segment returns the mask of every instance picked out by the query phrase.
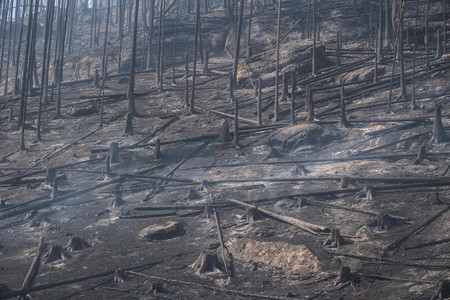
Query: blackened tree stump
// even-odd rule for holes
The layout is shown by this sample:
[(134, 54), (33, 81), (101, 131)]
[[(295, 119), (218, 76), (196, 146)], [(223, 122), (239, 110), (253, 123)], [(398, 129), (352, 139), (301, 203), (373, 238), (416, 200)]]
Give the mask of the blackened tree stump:
[(159, 137), (157, 140), (156, 138), (154, 149), (154, 154), (153, 156), (154, 160), (158, 160), (161, 157), (160, 148), (161, 143)]
[(398, 220), (394, 218), (392, 218), (389, 214), (385, 213), (379, 213), (369, 226), (374, 227), (375, 227), (379, 230), (388, 230), (396, 226), (397, 226)]
[(130, 136), (128, 135), (133, 135), (132, 117), (132, 113), (127, 113), (126, 120), (125, 131), (125, 135)]
[(53, 185), (54, 180), (56, 177), (56, 169), (54, 168), (47, 168), (46, 172), (45, 183), (45, 184), (50, 186)]
[(356, 194), (356, 198), (361, 198), (365, 197), (368, 200), (372, 200), (374, 196), (374, 194), (373, 187), (369, 186), (365, 186), (363, 189)]
[(73, 252), (82, 250), (92, 247), (83, 239), (78, 237), (72, 236), (65, 248), (68, 251)]
[(228, 121), (224, 119), (222, 125), (222, 127), (220, 135), (220, 142), (222, 143), (226, 143), (230, 141), (231, 141), (231, 136), (229, 130), (229, 126)]
[(217, 254), (209, 254), (202, 252), (195, 262), (190, 266), (194, 269), (196, 269), (197, 274), (201, 274), (210, 272), (221, 271), (223, 267), (221, 266), (219, 260), (218, 262)]
[(436, 143), (440, 143), (446, 141), (447, 139), (445, 130), (442, 124), (442, 119), (441, 112), (442, 106), (436, 103), (435, 106), (435, 117), (434, 124), (432, 132), (432, 137), (431, 141)]
[(111, 143), (110, 144), (109, 151), (110, 163), (113, 164), (118, 163), (120, 160), (119, 146), (117, 142), (113, 142)]
[(61, 246), (57, 245), (52, 245), (48, 251), (44, 256), (45, 261), (43, 262), (46, 264), (56, 261), (61, 260), (65, 260), (71, 257), (63, 250)]
[(338, 248), (345, 243), (345, 242), (344, 238), (340, 235), (339, 229), (332, 229), (332, 231), (330, 233), (330, 238), (325, 241), (324, 244), (324, 245), (329, 246), (332, 248)]
[(116, 283), (124, 283), (124, 282), (129, 280), (129, 278), (123, 270), (119, 268), (120, 269), (115, 270), (115, 272), (113, 278), (113, 282)]
[(427, 155), (425, 147), (425, 145), (421, 145), (419, 149), (417, 157), (413, 163), (414, 165), (418, 165), (422, 164), (423, 161), (428, 158)]
[(247, 222), (253, 222), (264, 219), (264, 217), (257, 209), (253, 208), (247, 208), (243, 217), (244, 217)]

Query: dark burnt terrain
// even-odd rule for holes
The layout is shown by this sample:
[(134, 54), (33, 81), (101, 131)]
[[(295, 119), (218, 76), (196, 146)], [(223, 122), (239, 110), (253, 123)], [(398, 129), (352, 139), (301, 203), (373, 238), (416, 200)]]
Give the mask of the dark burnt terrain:
[[(426, 51), (425, 22), (428, 1), (404, 1), (403, 55), (406, 96), (400, 97), (400, 60), (394, 58), (396, 35), (392, 31), (375, 68), (377, 24), (381, 1), (316, 1), (316, 27), (321, 29), (316, 42), (316, 75), (312, 76), (313, 39), (308, 37), (308, 1), (283, 0), (280, 20), (279, 119), (274, 123), (274, 102), (276, 63), (277, 3), (253, 0), (251, 52), (248, 56), (248, 31), (250, 1), (244, 2), (241, 47), (234, 101), (229, 100), (235, 38), (235, 30), (221, 1), (211, 1), (207, 14), (200, 8), (202, 51), (209, 51), (208, 71), (198, 59), (195, 93), (195, 115), (185, 105), (185, 52), (189, 61), (189, 97), (192, 89), (195, 13), (186, 14), (185, 1), (181, 1), (177, 27), (175, 6), (170, 6), (165, 21), (163, 91), (159, 91), (156, 75), (156, 49), (150, 56), (153, 63), (147, 68), (143, 25), (139, 23), (137, 44), (136, 105), (138, 114), (132, 118), (133, 134), (125, 134), (132, 34), (125, 25), (121, 60), (124, 71), (118, 73), (118, 27), (114, 0), (112, 4), (112, 24), (107, 45), (108, 75), (104, 82), (104, 125), (100, 128), (101, 85), (94, 84), (95, 69), (101, 70), (103, 46), (88, 48), (91, 8), (77, 10), (72, 53), (66, 53), (61, 91), (61, 118), (55, 118), (55, 101), (43, 108), (40, 143), (36, 141), (36, 122), (39, 103), (39, 88), (28, 96), (26, 127), (24, 131), (25, 150), (19, 150), (21, 130), (16, 129), (21, 95), (14, 95), (12, 78), (7, 96), (0, 96), (0, 299), (28, 294), (35, 299), (340, 299), (441, 299), (450, 297), (450, 176), (450, 63), (445, 53), (437, 56), (436, 30), (444, 31), (443, 1), (429, 1), (429, 45)], [(40, 75), (45, 13), (41, 12), (36, 46), (38, 71)], [(239, 146), (233, 143), (235, 100), (239, 106)], [(38, 271), (29, 289), (23, 289), (24, 278), (37, 260)], [(296, 125), (290, 123), (293, 70), (296, 78), (294, 109)], [(175, 84), (171, 83), (175, 26), (177, 30)], [(262, 124), (257, 122), (258, 78), (261, 82)], [(157, 48), (158, 17), (155, 12), (153, 48)], [(108, 149), (113, 142), (119, 145), (118, 157)], [(413, 77), (417, 108), (412, 111)], [(106, 5), (97, 11), (104, 23)], [(398, 13), (398, 9), (388, 0), (389, 12)], [(341, 33), (341, 48), (337, 51), (337, 30)], [(345, 101), (345, 121), (341, 109), (341, 95)], [(391, 83), (393, 100), (387, 113)], [(283, 73), (289, 90), (283, 94)], [(224, 132), (224, 119), (229, 123), (229, 132)], [(414, 22), (418, 23), (414, 45)], [(101, 42), (105, 24), (101, 23)]]

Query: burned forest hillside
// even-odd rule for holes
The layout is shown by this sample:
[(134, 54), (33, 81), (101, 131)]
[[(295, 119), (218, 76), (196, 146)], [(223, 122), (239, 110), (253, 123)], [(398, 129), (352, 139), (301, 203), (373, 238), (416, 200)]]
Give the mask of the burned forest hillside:
[(450, 299), (450, 1), (442, 0), (2, 0), (0, 10), (0, 299)]

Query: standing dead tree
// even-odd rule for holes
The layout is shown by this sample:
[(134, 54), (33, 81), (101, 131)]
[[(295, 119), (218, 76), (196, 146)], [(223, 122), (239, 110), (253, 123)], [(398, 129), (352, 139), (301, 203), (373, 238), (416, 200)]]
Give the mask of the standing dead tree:
[(162, 54), (161, 52), (162, 50), (161, 45), (163, 42), (162, 30), (163, 26), (163, 18), (164, 4), (165, 0), (160, 0), (159, 7), (159, 15), (158, 36), (158, 43), (157, 48), (158, 46), (157, 53), (157, 68), (156, 73), (157, 71), (156, 77), (158, 86), (161, 85), (162, 78), (160, 77), (161, 71), (161, 58), (160, 58)]
[(148, 39), (147, 56), (147, 69), (150, 69), (151, 67), (151, 53), (153, 37), (154, 25), (154, 21), (155, 1), (157, 0), (150, 0), (150, 19), (148, 35)]
[[(28, 0), (25, 0), (23, 4), (21, 21), (21, 25), (18, 42), (18, 49), (17, 54), (16, 69), (15, 73), (14, 90), (14, 94), (18, 94), (19, 92), (19, 84), (20, 86), (19, 79), (20, 62), (21, 54), (20, 56), (21, 50), (22, 41), (24, 22), (25, 17), (24, 19), (26, 9), (25, 8), (28, 3)], [(23, 112), (23, 107), (21, 103), (18, 121), (18, 126), (20, 126)]]
[(48, 78), (48, 66), (49, 62), (48, 57), (49, 59), (48, 53), (50, 52), (51, 44), (51, 35), (53, 24), (53, 19), (55, 0), (48, 0), (47, 4), (46, 27), (44, 39), (44, 51), (41, 70), (41, 83), (39, 99), (38, 117), (36, 133), (36, 137), (37, 141), (41, 141), (40, 129), (41, 127), (41, 118), (42, 104), (44, 97), (44, 92), (47, 96)]
[[(25, 150), (25, 143), (24, 138), (26, 115), (26, 107), (28, 95), (28, 83), (31, 64), (31, 49), (30, 45), (32, 40), (32, 33), (33, 11), (33, 0), (30, 0), (29, 6), (28, 23), (27, 31), (26, 48), (23, 69), (22, 82), (21, 105), (22, 108), (21, 127), (20, 150), (22, 151)], [(35, 5), (36, 9), (36, 17), (37, 11), (39, 0), (37, 0)]]
[(6, 64), (5, 80), (4, 91), (4, 95), (6, 95), (8, 91), (9, 70), (11, 51), (12, 37), (11, 39), (12, 34), (13, 8), (12, 10), (14, 0), (11, 0), (10, 18), (9, 27), (8, 47), (8, 54)]
[(275, 88), (274, 109), (274, 122), (277, 122), (279, 119), (279, 100), (278, 96), (279, 92), (279, 70), (280, 40), (280, 35), (281, 13), (281, 0), (279, 0), (278, 3), (277, 20), (276, 51), (276, 61), (275, 82)]
[(239, 11), (238, 24), (237, 22), (236, 32), (235, 45), (233, 61), (233, 83), (234, 87), (233, 88), (238, 86), (237, 79), (237, 75), (238, 67), (240, 52), (240, 43), (242, 27), (242, 21), (244, 6), (244, 0), (241, 0)]
[(136, 54), (137, 34), (138, 26), (139, 4), (139, 0), (136, 0), (135, 4), (134, 25), (132, 40), (131, 62), (130, 65), (129, 83), (127, 96), (128, 100), (128, 113), (132, 115), (136, 115), (135, 100), (135, 78), (136, 58)]
[[(66, 6), (64, 16), (62, 20), (64, 24), (62, 27), (58, 28), (60, 33), (59, 34), (59, 39), (60, 45), (58, 49), (59, 51), (57, 62), (58, 62), (56, 67), (58, 68), (57, 79), (57, 95), (56, 114), (56, 118), (61, 118), (61, 85), (63, 78), (64, 55), (67, 28), (69, 8), (70, 5), (68, 0), (65, 6)], [(64, 9), (64, 4), (63, 7)]]
[(1, 23), (2, 27), (2, 44), (1, 42), (2, 47), (0, 59), (0, 80), (3, 69), (4, 54), (6, 37), (8, 15), (8, 11), (10, 10), (9, 6), (11, 1), (9, 0), (5, 0), (7, 1), (3, 1), (2, 21)]
[(194, 46), (194, 51), (193, 70), (192, 87), (190, 103), (190, 113), (191, 115), (195, 114), (194, 104), (195, 96), (195, 89), (196, 75), (197, 55), (197, 49), (199, 41), (199, 36), (200, 16), (200, 5), (199, 0), (196, 0), (196, 25), (195, 29)]
[(377, 48), (376, 46), (377, 54), (376, 52), (378, 60), (381, 61), (383, 58), (383, 12), (384, 0), (380, 0), (379, 9), (378, 31), (377, 36)]
[(417, 0), (416, 7), (416, 11), (414, 23), (413, 54), (413, 62), (412, 73), (413, 71), (412, 78), (412, 83), (411, 104), (411, 110), (414, 110), (418, 108), (416, 102), (416, 94), (415, 89), (416, 91), (415, 84), (416, 80), (415, 76), (416, 70), (416, 56), (417, 36), (417, 22), (419, 11), (419, 4), (420, 6), (419, 0)]
[(125, 0), (117, 0), (119, 1), (118, 6), (119, 4), (119, 14), (118, 19), (119, 23), (118, 30), (119, 38), (118, 36), (119, 41), (119, 45), (118, 62), (117, 74), (120, 74), (121, 72), (121, 60), (122, 56), (123, 38), (124, 16), (124, 6), (123, 1)]
[(175, 72), (176, 56), (177, 38), (178, 25), (179, 17), (179, 4), (180, 0), (176, 0), (177, 2), (176, 15), (176, 19), (174, 37), (173, 47), (172, 58), (172, 84), (175, 84)]

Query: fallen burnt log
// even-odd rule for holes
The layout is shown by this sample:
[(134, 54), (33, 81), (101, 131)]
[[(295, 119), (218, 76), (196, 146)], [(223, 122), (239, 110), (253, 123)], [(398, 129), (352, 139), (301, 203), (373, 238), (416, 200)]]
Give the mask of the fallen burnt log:
[(128, 271), (129, 274), (131, 274), (149, 279), (161, 281), (173, 284), (184, 286), (192, 286), (210, 290), (214, 292), (218, 292), (228, 294), (240, 296), (246, 298), (266, 299), (273, 300), (288, 300), (293, 299), (288, 297), (273, 296), (261, 294), (254, 294), (242, 292), (235, 290), (227, 289), (216, 287), (210, 285), (202, 284), (194, 282), (184, 281), (157, 276), (145, 274), (133, 271)]
[(400, 247), (403, 242), (405, 242), (408, 238), (424, 229), (426, 227), (449, 210), (450, 209), (450, 205), (448, 205), (443, 209), (441, 210), (429, 217), (422, 223), (405, 235), (399, 239), (390, 244), (385, 247), (385, 251), (389, 251), (394, 250)]
[(57, 197), (51, 200), (41, 203), (36, 204), (20, 209), (15, 210), (11, 212), (4, 213), (0, 215), (0, 220), (2, 220), (16, 216), (33, 210), (37, 210), (49, 207), (55, 204), (66, 200), (86, 193), (112, 184), (117, 183), (123, 180), (122, 178), (119, 178), (106, 182), (101, 183), (94, 186), (89, 187), (80, 191), (73, 192), (63, 195)]
[[(44, 238), (40, 237), (38, 245), (36, 250), (36, 254), (25, 277), (24, 281), (21, 287), (21, 289), (27, 289), (32, 288), (33, 285), (36, 277), (39, 271), (40, 264), (40, 260), (42, 255), (44, 243)], [(23, 298), (30, 298), (27, 296)]]
[[(79, 277), (61, 281), (51, 283), (43, 284), (28, 288), (24, 288), (19, 290), (14, 290), (6, 292), (0, 294), (0, 299), (6, 299), (28, 294), (30, 293), (48, 289), (62, 286), (66, 285), (85, 281), (108, 276), (115, 274), (116, 270), (109, 270), (107, 271), (91, 275)], [(155, 262), (153, 263), (145, 264), (129, 268), (125, 268), (122, 270), (126, 271), (137, 270), (152, 267), (160, 262)]]
[(249, 208), (255, 209), (263, 214), (283, 222), (294, 226), (305, 231), (310, 233), (314, 235), (325, 234), (329, 233), (330, 229), (326, 227), (306, 222), (292, 217), (286, 216), (281, 215), (255, 206), (247, 203), (231, 199), (226, 200), (228, 201), (244, 207)]

